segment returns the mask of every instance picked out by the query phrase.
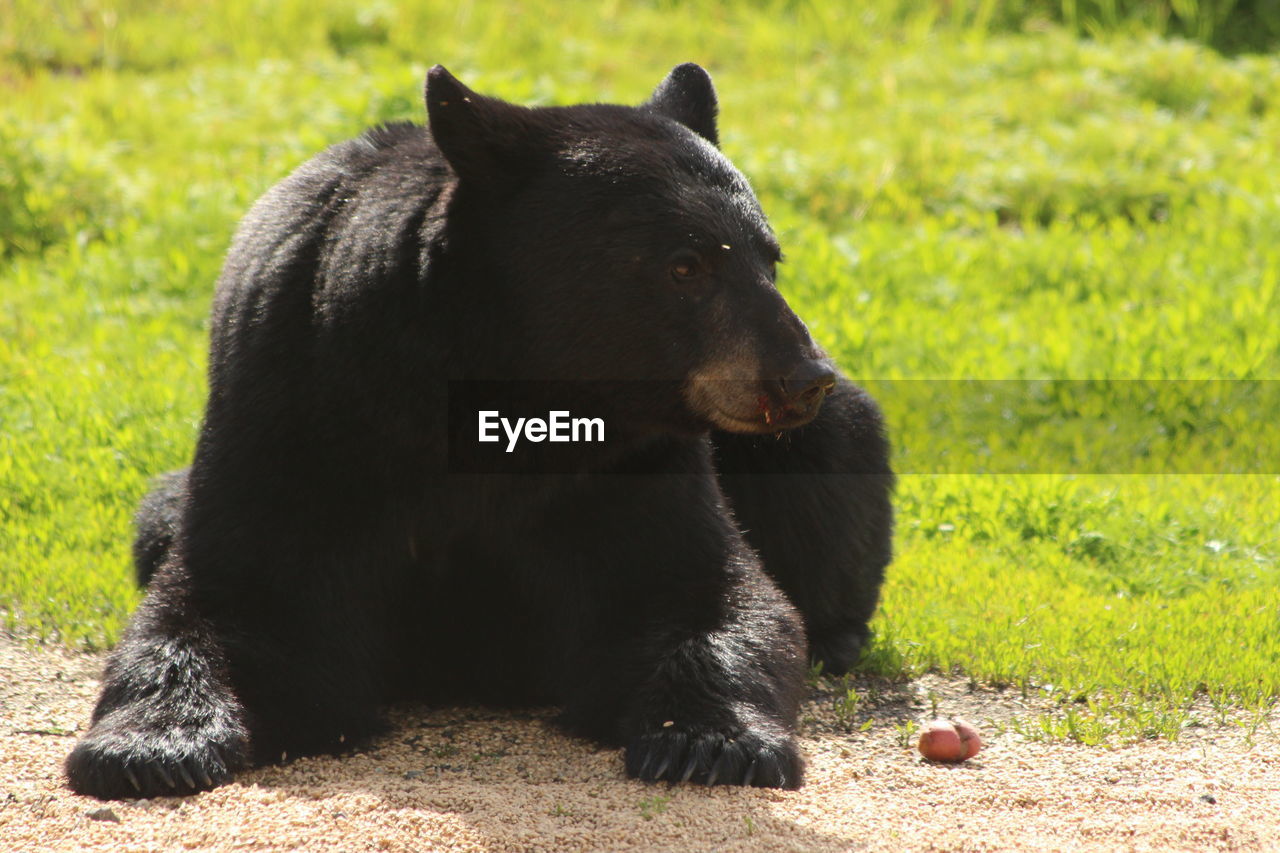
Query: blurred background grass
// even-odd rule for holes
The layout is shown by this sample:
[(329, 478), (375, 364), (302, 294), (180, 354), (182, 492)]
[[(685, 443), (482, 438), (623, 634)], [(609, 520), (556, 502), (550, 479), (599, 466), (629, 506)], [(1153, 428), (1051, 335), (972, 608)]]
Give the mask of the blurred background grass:
[[(478, 90), (528, 104), (643, 100), (671, 66), (692, 59), (711, 69), (720, 90), (724, 149), (752, 179), (788, 253), (779, 286), (846, 370), (878, 390), (900, 452), (899, 544), (866, 670), (899, 677), (934, 667), (1061, 697), (1075, 722), (1059, 731), (1080, 740), (1176, 734), (1206, 697), (1217, 707), (1266, 708), (1280, 689), (1280, 477), (1265, 461), (1278, 445), (1276, 393), (1220, 397), (1176, 393), (1140, 418), (1113, 416), (1113, 427), (1153, 441), (1163, 459), (1196, 458), (1177, 475), (1115, 457), (1092, 460), (1079, 419), (1135, 410), (1130, 379), (1251, 381), (1280, 380), (1280, 70), (1277, 2), (822, 2), (818, 0), (405, 4), (335, 0), (98, 2), (0, 0), (0, 609), (8, 626), (86, 648), (113, 643), (138, 598), (128, 571), (129, 518), (150, 477), (188, 461), (203, 404), (207, 306), (236, 219), (261, 192), (317, 150), (383, 120), (421, 120), (424, 70), (440, 61)], [(1025, 462), (1028, 474), (983, 473), (980, 454), (953, 467), (930, 468), (976, 431)], [(995, 409), (952, 379), (1041, 381), (1032, 400)], [(1206, 453), (1202, 439), (1223, 424), (1231, 429), (1230, 458)], [(1057, 389), (1090, 379), (1088, 406)]]

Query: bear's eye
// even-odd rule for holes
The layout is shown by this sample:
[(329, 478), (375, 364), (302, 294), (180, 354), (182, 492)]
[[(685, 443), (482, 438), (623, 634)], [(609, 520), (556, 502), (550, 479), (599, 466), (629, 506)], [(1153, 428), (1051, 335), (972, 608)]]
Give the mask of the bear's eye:
[(682, 253), (673, 258), (670, 264), (670, 273), (675, 280), (687, 280), (697, 277), (702, 271), (700, 260), (696, 254), (690, 253)]

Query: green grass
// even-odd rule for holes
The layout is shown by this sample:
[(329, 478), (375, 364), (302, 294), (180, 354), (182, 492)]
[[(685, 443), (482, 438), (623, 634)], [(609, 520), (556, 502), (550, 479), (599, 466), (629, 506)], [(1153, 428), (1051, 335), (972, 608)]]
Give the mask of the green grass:
[[(421, 117), (420, 87), (427, 65), (441, 61), (477, 89), (529, 104), (643, 99), (671, 65), (693, 59), (710, 67), (721, 93), (723, 147), (752, 179), (786, 247), (781, 288), (847, 370), (877, 390), (890, 420), (901, 469), (897, 550), (866, 669), (896, 677), (937, 668), (1060, 698), (1065, 712), (1024, 732), (1091, 742), (1178, 734), (1198, 697), (1222, 708), (1265, 708), (1280, 690), (1280, 477), (1274, 464), (1280, 403), (1259, 384), (1226, 401), (1190, 393), (1143, 413), (1122, 380), (1280, 379), (1280, 57), (1222, 57), (1206, 46), (1154, 36), (1138, 16), (1084, 39), (1030, 12), (1018, 21), (981, 17), (986, 3), (929, 6), (803, 2), (490, 4), (489, 10), (436, 2), (412, 11), (381, 2), (0, 2), (0, 606), (9, 625), (86, 648), (111, 644), (138, 599), (128, 569), (129, 518), (149, 478), (189, 459), (203, 403), (206, 320), (213, 282), (235, 222), (257, 195), (318, 149), (382, 120)], [(919, 380), (1096, 380), (1043, 386), (1033, 403), (994, 411), (962, 384)], [(1143, 449), (1091, 435), (1090, 418), (1113, 410)]]

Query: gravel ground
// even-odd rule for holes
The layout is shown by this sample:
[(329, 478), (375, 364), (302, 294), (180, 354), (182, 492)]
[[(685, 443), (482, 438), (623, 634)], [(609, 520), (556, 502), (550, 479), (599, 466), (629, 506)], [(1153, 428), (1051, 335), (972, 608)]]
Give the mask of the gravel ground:
[[(550, 711), (512, 713), (470, 708), (394, 708), (395, 731), (366, 751), (339, 758), (305, 759), (244, 774), (236, 783), (195, 797), (104, 803), (73, 795), (63, 785), (60, 762), (87, 721), (103, 659), (0, 638), (0, 850), (555, 850), (1153, 850), (1280, 849), (1280, 714), (1251, 736), (1240, 726), (1190, 729), (1180, 740), (1109, 749), (1028, 742), (997, 725), (1042, 710), (1007, 691), (970, 690), (964, 681), (931, 676), (909, 685), (861, 684), (869, 697), (850, 718), (840, 719), (831, 696), (817, 693), (805, 711), (803, 745), (809, 761), (807, 783), (800, 792), (651, 786), (623, 780), (621, 755), (561, 735), (549, 725)], [(896, 724), (928, 718), (931, 691), (941, 713), (976, 721), (989, 740), (981, 755), (962, 766), (931, 765), (900, 743)]]

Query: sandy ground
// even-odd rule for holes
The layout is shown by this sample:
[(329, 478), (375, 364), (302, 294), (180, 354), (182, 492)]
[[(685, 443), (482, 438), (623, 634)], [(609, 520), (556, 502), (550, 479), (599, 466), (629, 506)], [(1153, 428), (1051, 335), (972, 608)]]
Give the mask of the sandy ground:
[[(394, 732), (368, 750), (339, 758), (306, 759), (245, 774), (231, 785), (193, 797), (104, 803), (71, 794), (62, 783), (60, 762), (87, 721), (102, 659), (0, 637), (0, 850), (608, 850), (1151, 850), (1280, 849), (1280, 715), (1251, 736), (1240, 726), (1192, 728), (1178, 742), (1109, 749), (1030, 743), (997, 724), (1040, 711), (1011, 692), (969, 689), (963, 681), (932, 676), (909, 685), (860, 684), (868, 698), (850, 718), (840, 719), (832, 694), (815, 690), (803, 723), (808, 782), (799, 792), (643, 785), (623, 779), (621, 754), (563, 736), (549, 726), (550, 710), (514, 714), (474, 708), (396, 708)], [(928, 719), (930, 690), (941, 713), (973, 719), (988, 737), (987, 749), (963, 766), (930, 765), (899, 741), (898, 723)]]

